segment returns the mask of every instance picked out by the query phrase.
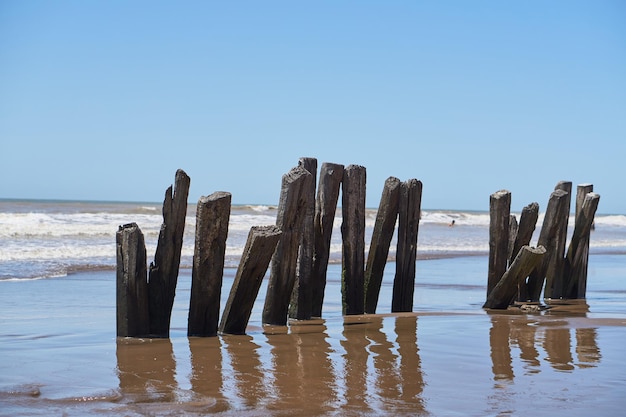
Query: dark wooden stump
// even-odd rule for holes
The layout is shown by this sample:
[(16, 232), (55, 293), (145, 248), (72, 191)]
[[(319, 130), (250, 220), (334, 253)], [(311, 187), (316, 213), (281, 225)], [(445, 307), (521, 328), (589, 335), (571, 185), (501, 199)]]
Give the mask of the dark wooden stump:
[[(584, 299), (586, 296), (586, 290), (590, 236), (591, 229), (599, 202), (600, 196), (590, 191), (586, 195), (580, 207), (577, 211), (575, 227), (565, 261), (564, 275), (567, 279), (565, 282), (564, 297), (569, 298), (577, 298)], [(578, 192), (583, 192), (587, 190), (581, 190)]]
[(170, 322), (178, 275), (187, 206), (187, 201), (190, 183), (190, 179), (184, 171), (179, 169), (176, 173), (174, 189), (170, 186), (166, 191), (163, 207), (163, 223), (159, 234), (154, 262), (150, 264), (148, 285), (150, 305), (150, 334), (155, 337), (169, 337)]
[(546, 274), (546, 286), (544, 290), (544, 294), (545, 298), (554, 298), (556, 299), (564, 297), (564, 275), (565, 257), (568, 226), (571, 204), (572, 186), (572, 182), (566, 181), (561, 181), (555, 186), (555, 190), (562, 190), (566, 192), (567, 196), (564, 200), (563, 212), (559, 218), (557, 225), (555, 245), (555, 256), (551, 258), (551, 262)]
[(487, 297), (503, 276), (507, 269), (509, 240), (509, 230), (511, 193), (506, 190), (501, 190), (494, 193), (490, 196), (490, 215), (489, 238), (489, 252)]
[(208, 337), (217, 335), (226, 246), (231, 205), (231, 194), (227, 192), (216, 192), (207, 197), (201, 197), (197, 203), (196, 216), (195, 244), (192, 271), (192, 277), (190, 303), (188, 318), (188, 336)]
[(300, 246), (298, 261), (298, 269), (291, 300), (289, 315), (293, 318), (300, 320), (307, 320), (311, 318), (312, 312), (312, 289), (313, 285), (312, 281), (313, 271), (314, 243), (315, 191), (317, 174), (317, 160), (314, 158), (301, 158), (298, 164), (311, 174), (311, 178), (303, 192), (303, 196), (305, 200), (304, 217), (302, 231), (302, 240)]
[(342, 236), (342, 302), (344, 315), (364, 314), (364, 296), (365, 230), (365, 203), (366, 181), (366, 168), (358, 165), (350, 165), (344, 169), (342, 188), (342, 224), (341, 228)]
[(411, 179), (401, 184), (398, 213), (398, 240), (396, 258), (396, 273), (394, 278), (392, 304), (392, 312), (412, 312), (415, 281), (417, 243), (419, 226), (422, 190), (422, 183), (415, 179)]
[(244, 334), (264, 276), (281, 235), (280, 229), (276, 226), (256, 226), (251, 228), (233, 284), (220, 322), (219, 331), (226, 334)]
[[(538, 246), (542, 246), (546, 249), (546, 253), (541, 262), (530, 275), (528, 281), (528, 296), (531, 301), (539, 301), (545, 280), (546, 283), (544, 293), (545, 298), (551, 298), (554, 275), (563, 261), (564, 254), (559, 252), (561, 234), (560, 231), (562, 227), (567, 226), (564, 222), (568, 215), (567, 211), (569, 207), (569, 194), (561, 189), (557, 189), (551, 194), (545, 214), (538, 241)], [(549, 276), (550, 279), (549, 284), (547, 279)]]
[(117, 337), (137, 337), (146, 335), (150, 332), (147, 275), (147, 262), (145, 242), (143, 234), (136, 223), (132, 223), (120, 226), (116, 236), (116, 252), (117, 260), (116, 283), (116, 304)]
[(283, 176), (281, 192), (277, 215), (277, 226), (283, 231), (271, 262), (270, 276), (262, 318), (263, 324), (280, 325), (286, 325), (288, 316), (289, 305), (295, 281), (300, 242), (302, 237), (302, 228), (306, 206), (305, 192), (312, 177), (310, 173), (299, 165)]
[(365, 313), (375, 314), (376, 310), (384, 271), (387, 261), (390, 245), (395, 229), (396, 222), (398, 215), (398, 205), (401, 185), (401, 181), (398, 178), (390, 177), (385, 181), (374, 227), (365, 270)]
[(329, 258), (331, 238), (340, 188), (343, 177), (344, 165), (329, 163), (323, 163), (321, 168), (316, 200), (316, 205), (314, 221), (314, 247), (313, 266), (311, 279), (312, 283), (312, 317), (321, 317)]
[[(534, 202), (522, 208), (522, 211), (514, 242), (511, 256), (509, 259), (509, 265), (511, 264), (523, 246), (529, 245), (537, 223), (539, 211), (539, 207), (538, 203)], [(519, 288), (518, 300), (523, 301), (527, 301), (528, 299), (527, 286), (525, 280), (520, 283)]]
[(532, 248), (528, 246), (523, 246), (508, 270), (504, 274), (499, 282), (489, 294), (483, 308), (500, 309), (505, 309), (510, 305), (516, 294), (519, 285), (540, 262), (546, 251), (542, 246), (536, 248)]

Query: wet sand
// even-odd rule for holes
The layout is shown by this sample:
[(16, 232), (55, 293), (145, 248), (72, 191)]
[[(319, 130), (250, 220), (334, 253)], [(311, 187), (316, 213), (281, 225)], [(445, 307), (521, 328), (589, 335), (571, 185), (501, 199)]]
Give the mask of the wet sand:
[[(188, 339), (185, 333), (189, 295), (189, 270), (180, 277), (170, 340), (120, 339), (115, 338), (115, 273), (107, 270), (36, 281), (3, 283), (0, 287), (0, 376), (0, 415), (252, 415), (461, 415), (465, 416), (512, 415), (620, 415), (626, 405), (623, 347), (626, 342), (626, 285), (619, 282), (621, 257), (606, 257), (591, 270), (587, 302), (556, 303), (541, 313), (526, 313), (516, 309), (502, 312), (483, 312), (485, 259), (465, 258), (418, 262), (415, 313), (341, 317), (338, 280), (329, 280), (323, 319), (292, 323), (287, 327), (261, 327), (260, 312), (265, 293), (262, 288), (246, 335)], [(386, 275), (378, 311), (389, 311), (391, 286)], [(339, 266), (332, 266), (328, 274), (337, 274)], [(225, 289), (229, 288), (230, 271), (225, 278)]]

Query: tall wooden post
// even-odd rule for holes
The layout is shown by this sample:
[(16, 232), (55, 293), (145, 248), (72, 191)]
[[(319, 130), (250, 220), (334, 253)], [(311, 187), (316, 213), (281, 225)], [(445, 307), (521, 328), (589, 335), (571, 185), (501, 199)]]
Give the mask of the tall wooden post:
[(231, 204), (231, 194), (227, 192), (216, 192), (207, 197), (201, 197), (197, 203), (195, 240), (189, 313), (188, 318), (188, 336), (208, 337), (217, 335), (225, 255)]
[(561, 298), (565, 295), (563, 294), (564, 286), (564, 268), (568, 226), (571, 204), (572, 186), (572, 182), (568, 181), (561, 181), (555, 186), (555, 190), (563, 190), (568, 194), (564, 200), (563, 212), (556, 225), (555, 255), (551, 260), (546, 277), (546, 287), (544, 291), (545, 298)]
[(364, 305), (364, 284), (365, 214), (366, 168), (358, 165), (350, 165), (344, 169), (342, 188), (342, 224), (341, 228), (342, 234), (342, 289), (343, 315), (350, 315), (363, 314), (365, 310)]
[[(577, 210), (576, 221), (574, 231), (567, 254), (565, 262), (564, 275), (569, 279), (565, 282), (564, 297), (571, 298), (586, 298), (586, 290), (590, 236), (591, 228), (600, 197), (597, 193), (589, 192), (585, 196), (579, 210)], [(580, 190), (581, 193), (587, 190)]]
[(303, 197), (305, 201), (304, 215), (302, 229), (302, 239), (299, 251), (297, 276), (292, 295), (289, 313), (290, 317), (300, 320), (307, 320), (311, 318), (312, 312), (312, 286), (314, 247), (314, 228), (315, 206), (315, 192), (317, 173), (317, 160), (314, 158), (300, 158), (299, 165), (308, 171), (311, 175), (311, 179), (303, 190)]
[(116, 283), (116, 320), (118, 337), (133, 337), (146, 336), (150, 332), (148, 297), (146, 256), (146, 248), (143, 234), (136, 223), (131, 223), (120, 227), (116, 235), (116, 252), (117, 260)]
[(303, 192), (307, 187), (312, 175), (302, 167), (298, 166), (290, 170), (287, 174), (283, 175), (280, 199), (277, 214), (276, 224), (282, 232), (275, 252), (271, 262), (270, 278), (268, 285), (262, 320), (264, 324), (281, 325), (286, 325), (288, 316), (288, 310), (295, 281), (299, 248), (302, 236), (302, 227), (306, 206), (306, 199)]
[(312, 317), (321, 317), (326, 281), (327, 268), (329, 260), (330, 246), (336, 210), (341, 184), (343, 177), (344, 165), (329, 163), (325, 163), (321, 165), (319, 183), (317, 192), (314, 222), (314, 247), (313, 264), (311, 280), (312, 286), (311, 290), (312, 294)]
[(490, 216), (489, 239), (488, 281), (487, 288), (487, 297), (503, 276), (507, 269), (508, 257), (509, 235), (510, 206), (511, 202), (511, 193), (506, 190), (501, 190), (494, 193), (490, 196)]
[(413, 308), (413, 302), (415, 279), (417, 242), (421, 207), (422, 183), (415, 179), (411, 179), (401, 184), (400, 193), (398, 215), (398, 241), (396, 259), (396, 271), (393, 288), (392, 307), (392, 312), (410, 312)]
[(395, 230), (396, 220), (398, 216), (398, 205), (401, 185), (401, 181), (397, 178), (393, 177), (389, 177), (385, 182), (383, 189), (381, 198), (374, 227), (365, 270), (365, 312), (373, 315), (376, 311), (385, 266), (387, 261), (391, 240)]
[(281, 234), (280, 229), (276, 226), (254, 226), (250, 230), (238, 269), (220, 323), (220, 332), (228, 334), (244, 334), (263, 279)]
[(169, 337), (170, 321), (178, 275), (182, 247), (190, 179), (184, 171), (180, 169), (176, 171), (174, 190), (171, 185), (166, 191), (163, 207), (163, 223), (159, 234), (154, 261), (150, 265), (148, 286), (149, 290), (150, 330), (151, 335), (155, 337)]
[(544, 217), (544, 219), (538, 241), (538, 246), (542, 246), (546, 249), (546, 253), (543, 257), (542, 261), (529, 276), (528, 283), (528, 295), (531, 301), (539, 301), (545, 280), (546, 283), (544, 293), (544, 298), (550, 298), (552, 293), (552, 284), (557, 265), (561, 261), (557, 258), (563, 258), (563, 254), (558, 251), (560, 244), (560, 231), (563, 226), (563, 221), (567, 215), (569, 194), (565, 191), (558, 189), (551, 194)]

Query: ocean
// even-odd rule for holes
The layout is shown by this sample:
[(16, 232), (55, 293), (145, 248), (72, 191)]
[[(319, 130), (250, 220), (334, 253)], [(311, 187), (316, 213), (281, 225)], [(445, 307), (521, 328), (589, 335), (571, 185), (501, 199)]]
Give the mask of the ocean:
[[(481, 308), (486, 296), (489, 216), (487, 212), (423, 210), (420, 223), (413, 313), (390, 314), (394, 271), (394, 238), (382, 285), (377, 314), (342, 317), (341, 296), (341, 211), (337, 211), (322, 318), (309, 321), (290, 321), (288, 326), (262, 326), (261, 317), (267, 283), (264, 279), (245, 335), (224, 335), (208, 338), (187, 337), (187, 329), (196, 206), (189, 205), (180, 272), (169, 339), (117, 338), (115, 318), (115, 234), (119, 225), (135, 221), (145, 234), (149, 261), (154, 253), (161, 222), (161, 203), (133, 203), (1, 200), (0, 209), (0, 416), (162, 416), (288, 416), (411, 416), (620, 415), (626, 407), (623, 350), (626, 341), (626, 215), (597, 215), (592, 233), (586, 299), (545, 301), (546, 310), (527, 313), (518, 309), (487, 311)], [(250, 226), (275, 224), (276, 207), (251, 205), (232, 206), (221, 305), (225, 304)], [(368, 209), (366, 243), (370, 240), (377, 210)], [(540, 216), (533, 245), (544, 217)]]

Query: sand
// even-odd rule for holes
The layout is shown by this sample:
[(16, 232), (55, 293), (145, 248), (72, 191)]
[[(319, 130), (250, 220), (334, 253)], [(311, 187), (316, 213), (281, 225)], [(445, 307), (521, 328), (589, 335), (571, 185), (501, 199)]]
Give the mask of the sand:
[[(116, 339), (115, 334), (115, 271), (84, 272), (64, 277), (34, 281), (0, 283), (0, 415), (8, 415), (255, 415), (431, 415), (435, 416), (558, 415), (621, 415), (625, 406), (626, 380), (622, 349), (626, 340), (626, 293), (621, 286), (608, 291), (607, 277), (622, 258), (593, 263), (597, 285), (590, 282), (587, 301), (555, 304), (546, 311), (529, 313), (518, 310), (487, 312), (480, 307), (484, 299), (484, 258), (468, 258), (418, 262), (415, 313), (341, 317), (338, 280), (329, 280), (323, 321), (294, 322), (288, 327), (262, 327), (259, 320), (264, 293), (263, 287), (246, 335), (209, 338), (186, 338), (186, 317), (189, 297), (190, 271), (181, 272), (170, 339)], [(384, 286), (378, 311), (389, 311), (390, 283)], [(338, 274), (338, 266), (331, 266), (330, 274)], [(460, 278), (451, 271), (464, 271)], [(224, 285), (235, 271), (229, 271)]]

